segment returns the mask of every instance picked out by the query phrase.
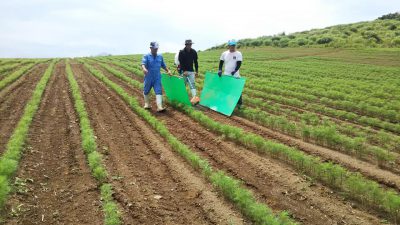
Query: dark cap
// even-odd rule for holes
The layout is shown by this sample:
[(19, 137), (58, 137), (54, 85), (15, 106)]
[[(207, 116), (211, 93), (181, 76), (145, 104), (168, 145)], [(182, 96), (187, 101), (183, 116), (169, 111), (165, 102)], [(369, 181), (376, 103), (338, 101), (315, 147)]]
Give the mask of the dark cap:
[(189, 40), (185, 40), (185, 45), (194, 44), (191, 39), (187, 39)]
[(150, 43), (150, 48), (158, 49), (159, 48), (159, 44), (156, 42), (154, 41)]

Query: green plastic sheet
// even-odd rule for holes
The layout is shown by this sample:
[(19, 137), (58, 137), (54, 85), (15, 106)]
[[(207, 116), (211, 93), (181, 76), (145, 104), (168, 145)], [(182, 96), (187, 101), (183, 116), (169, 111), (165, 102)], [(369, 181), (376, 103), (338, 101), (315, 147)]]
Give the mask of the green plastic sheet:
[(213, 110), (228, 116), (231, 116), (233, 112), (242, 93), (244, 86), (245, 82), (245, 78), (235, 78), (229, 75), (222, 75), (220, 78), (217, 73), (206, 72), (205, 77), (203, 88), (201, 95), (200, 101), (200, 105), (207, 107)]
[(175, 76), (170, 76), (166, 74), (162, 74), (162, 85), (169, 101), (181, 103), (188, 106), (191, 106), (191, 104), (184, 82), (183, 78)]

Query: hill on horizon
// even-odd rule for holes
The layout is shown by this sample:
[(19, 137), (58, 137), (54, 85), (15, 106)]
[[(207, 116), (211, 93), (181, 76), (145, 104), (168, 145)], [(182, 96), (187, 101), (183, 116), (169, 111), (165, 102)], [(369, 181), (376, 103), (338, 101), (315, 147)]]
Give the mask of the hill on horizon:
[[(377, 47), (396, 48), (400, 47), (400, 12), (384, 15), (373, 21), (367, 21), (348, 24), (335, 25), (320, 29), (316, 29), (288, 34), (282, 33), (270, 36), (263, 36), (256, 38), (238, 39), (238, 47), (255, 47), (259, 46), (286, 47), (334, 47), (338, 48), (343, 47), (355, 48), (370, 47), (376, 48)], [(220, 44), (207, 50), (225, 48), (227, 44)]]

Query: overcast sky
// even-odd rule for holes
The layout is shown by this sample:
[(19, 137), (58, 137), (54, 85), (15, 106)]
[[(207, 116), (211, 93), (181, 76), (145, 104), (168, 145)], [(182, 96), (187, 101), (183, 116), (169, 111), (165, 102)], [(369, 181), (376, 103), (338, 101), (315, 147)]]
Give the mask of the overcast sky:
[(144, 53), (148, 52), (149, 42), (154, 40), (160, 42), (160, 52), (175, 52), (182, 48), (185, 39), (191, 38), (194, 43), (193, 48), (202, 50), (225, 42), (229, 39), (253, 38), (264, 35), (271, 35), (283, 32), (289, 33), (340, 24), (372, 20), (382, 15), (400, 10), (400, 0), (297, 0), (280, 0), (266, 1), (244, 0), (240, 1), (230, 0), (199, 0), (195, 1), (185, 0), (176, 1), (172, 0), (60, 0), (0, 0), (0, 57), (64, 57), (97, 55), (104, 52), (115, 55), (121, 54)]

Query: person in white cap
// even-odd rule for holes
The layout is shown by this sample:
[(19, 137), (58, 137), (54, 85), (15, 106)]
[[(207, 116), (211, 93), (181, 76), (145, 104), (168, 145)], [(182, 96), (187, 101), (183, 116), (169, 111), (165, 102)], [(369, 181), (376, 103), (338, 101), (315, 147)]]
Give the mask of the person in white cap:
[(162, 91), (161, 76), (160, 69), (163, 68), (170, 76), (171, 74), (170, 70), (167, 67), (161, 54), (156, 54), (160, 45), (156, 42), (150, 42), (150, 48), (151, 52), (143, 56), (141, 65), (144, 75), (144, 92), (143, 90), (145, 104), (144, 105), (144, 109), (150, 109), (149, 98), (149, 93), (152, 87), (156, 95), (157, 112), (165, 111), (166, 108), (162, 106)]
[[(236, 44), (237, 44), (236, 40), (233, 39), (228, 41), (228, 45), (229, 49), (221, 54), (219, 66), (218, 74), (221, 78), (222, 72), (222, 68), (225, 62), (224, 74), (233, 76), (240, 79), (240, 75), (239, 70), (241, 66), (243, 58), (241, 52), (237, 51), (236, 48)], [(241, 95), (238, 101), (237, 106), (240, 109), (242, 105), (242, 97)]]
[[(189, 40), (185, 40), (185, 48), (179, 51), (178, 57), (178, 61), (175, 63), (178, 63), (178, 68), (180, 76), (184, 77), (185, 85), (189, 82), (190, 92), (191, 90), (192, 99), (190, 100), (193, 105), (198, 104), (200, 100), (197, 96), (196, 88), (195, 83), (195, 76), (198, 76), (198, 57), (197, 52), (193, 49), (192, 48), (192, 44), (194, 44), (191, 39), (187, 39)], [(193, 67), (194, 64), (194, 69)]]

